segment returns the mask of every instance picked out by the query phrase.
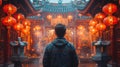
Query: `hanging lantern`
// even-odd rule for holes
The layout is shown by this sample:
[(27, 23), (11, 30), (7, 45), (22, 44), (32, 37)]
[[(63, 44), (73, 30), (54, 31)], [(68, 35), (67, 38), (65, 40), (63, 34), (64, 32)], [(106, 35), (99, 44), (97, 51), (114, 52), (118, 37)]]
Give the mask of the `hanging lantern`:
[(96, 25), (96, 29), (100, 31), (104, 31), (106, 29), (106, 25), (103, 23), (99, 23)]
[(93, 19), (91, 20), (90, 20), (89, 24), (90, 26), (94, 26), (99, 22), (97, 20)]
[(85, 30), (84, 26), (80, 25), (76, 28), (79, 30)]
[(0, 0), (0, 5), (2, 5), (2, 0)]
[(25, 26), (26, 29), (30, 30), (30, 26)]
[(108, 26), (114, 25), (117, 24), (118, 20), (115, 16), (106, 16), (108, 17), (104, 18), (103, 22)]
[(27, 19), (26, 19), (22, 21), (22, 24), (25, 26), (30, 26), (31, 24), (29, 20)]
[(14, 29), (17, 31), (21, 31), (23, 28), (23, 24), (19, 23), (18, 23), (14, 25)]
[(102, 11), (107, 14), (112, 14), (117, 11), (117, 6), (115, 4), (111, 3), (110, 3), (106, 5), (102, 8)]
[(15, 14), (14, 16), (16, 19), (16, 20), (20, 21), (18, 20), (23, 20), (25, 18), (23, 14), (21, 13), (17, 13), (19, 14)]
[(101, 11), (99, 14), (98, 12), (95, 16), (95, 19), (102, 20), (107, 16), (103, 13)]
[(15, 24), (16, 24), (16, 19), (11, 16), (6, 16), (6, 17), (2, 19), (2, 23), (6, 26), (11, 26)]
[(99, 31), (97, 29), (93, 27), (94, 28), (89, 28), (89, 31), (93, 34), (97, 33)]
[(47, 15), (47, 19), (50, 19), (48, 20), (52, 19), (52, 16), (51, 15)]
[(73, 16), (69, 15), (67, 18), (70, 20), (73, 19)]
[(89, 30), (93, 29), (95, 27), (93, 26), (89, 26)]
[(11, 4), (7, 4), (3, 7), (3, 11), (9, 15), (10, 13), (10, 15), (15, 13), (17, 10), (16, 6), (15, 6)]
[(27, 33), (28, 35), (29, 30), (27, 28), (23, 28), (21, 31), (22, 33), (26, 35)]

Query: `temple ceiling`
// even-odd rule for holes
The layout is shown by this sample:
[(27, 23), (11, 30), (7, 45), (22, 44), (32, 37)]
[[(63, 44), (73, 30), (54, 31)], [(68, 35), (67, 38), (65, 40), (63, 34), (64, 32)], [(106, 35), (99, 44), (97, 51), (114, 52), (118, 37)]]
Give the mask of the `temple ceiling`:
[(20, 12), (24, 14), (25, 15), (34, 14), (34, 15), (42, 12), (43, 11), (49, 12), (62, 13), (72, 12), (73, 10), (73, 12), (76, 11), (82, 14), (89, 14), (93, 16), (97, 13), (100, 12), (101, 12), (101, 8), (106, 4), (111, 2), (117, 4), (118, 4), (118, 0), (69, 0), (65, 2), (64, 1), (66, 0), (55, 0), (57, 1), (49, 0), (3, 0), (3, 5), (9, 3), (11, 3), (18, 7), (18, 12)]

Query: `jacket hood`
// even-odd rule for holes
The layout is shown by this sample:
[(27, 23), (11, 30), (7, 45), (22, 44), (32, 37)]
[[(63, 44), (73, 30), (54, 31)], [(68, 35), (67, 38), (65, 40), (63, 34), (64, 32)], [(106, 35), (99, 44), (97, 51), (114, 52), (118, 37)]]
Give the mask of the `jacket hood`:
[(65, 38), (56, 38), (52, 43), (57, 47), (63, 47), (68, 43)]

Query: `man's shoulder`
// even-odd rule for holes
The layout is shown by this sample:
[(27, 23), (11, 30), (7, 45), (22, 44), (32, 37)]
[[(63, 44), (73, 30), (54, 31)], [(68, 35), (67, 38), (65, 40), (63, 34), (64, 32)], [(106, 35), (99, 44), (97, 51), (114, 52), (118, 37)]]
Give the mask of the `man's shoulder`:
[(47, 43), (46, 49), (51, 49), (53, 46), (52, 42), (51, 44), (50, 42), (48, 45)]
[(74, 45), (72, 43), (68, 42), (67, 46), (73, 49), (74, 49)]

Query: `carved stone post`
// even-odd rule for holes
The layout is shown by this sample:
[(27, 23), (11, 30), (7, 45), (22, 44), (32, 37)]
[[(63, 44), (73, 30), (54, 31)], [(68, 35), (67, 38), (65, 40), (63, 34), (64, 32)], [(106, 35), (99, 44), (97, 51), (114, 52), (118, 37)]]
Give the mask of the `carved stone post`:
[(98, 64), (98, 67), (107, 67), (108, 60), (109, 62), (111, 58), (110, 57), (109, 55), (108, 57), (107, 50), (107, 46), (111, 44), (110, 43), (109, 41), (102, 41), (102, 39), (100, 39), (96, 42), (92, 42), (94, 43), (91, 45), (95, 46), (96, 50), (96, 55), (91, 58)]
[(26, 60), (27, 58), (28, 57), (24, 56), (24, 46), (28, 45), (27, 44), (25, 41), (21, 41), (21, 37), (18, 37), (18, 41), (14, 41), (10, 42), (10, 43), (12, 50), (12, 55), (11, 60), (14, 64), (14, 67), (22, 67), (22, 62)]

